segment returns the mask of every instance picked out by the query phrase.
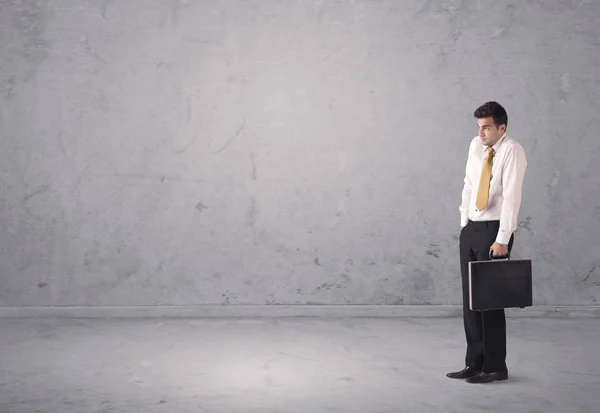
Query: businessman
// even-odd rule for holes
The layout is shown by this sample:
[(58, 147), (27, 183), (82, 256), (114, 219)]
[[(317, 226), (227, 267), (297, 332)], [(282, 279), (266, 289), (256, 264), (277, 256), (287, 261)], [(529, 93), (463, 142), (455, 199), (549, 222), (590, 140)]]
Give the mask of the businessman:
[(504, 309), (480, 312), (469, 310), (468, 262), (487, 260), (491, 257), (507, 257), (512, 249), (522, 195), (522, 188), (527, 162), (523, 147), (512, 137), (506, 134), (508, 119), (506, 111), (499, 103), (491, 101), (484, 104), (475, 110), (474, 114), (480, 133), (470, 143), (462, 193), (462, 202), (459, 208), (461, 220), (461, 228), (459, 246), (462, 283), (463, 316), (467, 347), (464, 370), (448, 373), (447, 377), (455, 379), (465, 379), (470, 383), (487, 383), (508, 378), (508, 370), (506, 362), (506, 322)]

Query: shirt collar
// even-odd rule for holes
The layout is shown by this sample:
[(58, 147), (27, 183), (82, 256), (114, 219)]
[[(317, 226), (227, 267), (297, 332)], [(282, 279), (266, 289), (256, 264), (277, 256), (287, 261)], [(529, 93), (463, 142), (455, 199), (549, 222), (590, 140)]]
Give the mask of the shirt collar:
[[(503, 142), (505, 139), (507, 135), (505, 132), (502, 137), (493, 145), (492, 146), (494, 150), (494, 152), (497, 152), (499, 147)], [(485, 152), (486, 151), (487, 153), (489, 146), (483, 146)]]

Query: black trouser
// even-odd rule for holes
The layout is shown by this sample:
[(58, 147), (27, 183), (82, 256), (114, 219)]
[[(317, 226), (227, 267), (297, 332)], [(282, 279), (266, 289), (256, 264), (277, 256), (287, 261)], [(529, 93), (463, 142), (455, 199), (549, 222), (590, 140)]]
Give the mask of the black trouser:
[[(465, 365), (476, 368), (488, 373), (495, 372), (507, 372), (506, 359), (506, 322), (504, 309), (483, 311), (470, 311), (469, 303), (468, 262), (490, 260), (489, 251), (496, 238), (499, 228), (499, 221), (469, 221), (466, 227), (461, 230), (460, 239), (460, 258), (462, 281), (463, 315), (467, 346)], [(515, 236), (511, 236), (508, 246), (508, 250), (510, 255)]]

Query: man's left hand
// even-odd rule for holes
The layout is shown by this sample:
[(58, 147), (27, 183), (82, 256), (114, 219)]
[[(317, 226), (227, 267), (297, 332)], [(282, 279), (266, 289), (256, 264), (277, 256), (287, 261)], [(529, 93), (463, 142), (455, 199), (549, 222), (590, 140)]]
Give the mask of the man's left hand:
[(494, 242), (490, 249), (490, 255), (493, 257), (506, 257), (508, 254), (508, 246)]

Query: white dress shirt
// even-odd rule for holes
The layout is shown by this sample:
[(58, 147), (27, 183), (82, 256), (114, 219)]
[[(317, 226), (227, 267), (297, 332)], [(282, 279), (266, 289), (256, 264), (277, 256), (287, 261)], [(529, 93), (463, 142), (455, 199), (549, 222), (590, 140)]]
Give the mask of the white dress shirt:
[(492, 167), (488, 206), (483, 211), (479, 211), (475, 206), (479, 185), (480, 177), (484, 161), (487, 157), (488, 147), (483, 145), (477, 135), (470, 144), (462, 194), (462, 202), (460, 206), (461, 226), (467, 225), (468, 220), (479, 221), (500, 220), (500, 227), (495, 241), (502, 244), (508, 244), (511, 236), (517, 228), (522, 195), (522, 186), (527, 165), (527, 159), (523, 148), (516, 140), (505, 134), (493, 146), (495, 152)]

